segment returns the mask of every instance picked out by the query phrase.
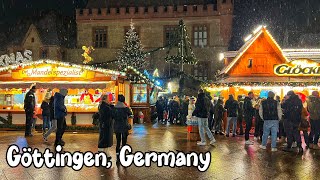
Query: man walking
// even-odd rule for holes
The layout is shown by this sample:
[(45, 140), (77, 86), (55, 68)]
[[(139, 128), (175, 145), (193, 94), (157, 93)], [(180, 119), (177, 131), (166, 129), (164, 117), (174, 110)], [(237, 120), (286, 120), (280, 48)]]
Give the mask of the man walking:
[(229, 95), (229, 99), (226, 101), (225, 106), (224, 108), (227, 109), (227, 122), (226, 137), (229, 137), (230, 129), (230, 122), (232, 122), (233, 126), (232, 133), (233, 135), (231, 136), (235, 137), (236, 133), (237, 122), (237, 118), (238, 114), (239, 106), (238, 102), (234, 99), (233, 95)]
[(252, 125), (252, 120), (255, 113), (255, 109), (252, 104), (252, 99), (253, 101), (254, 96), (253, 92), (249, 92), (247, 97), (245, 97), (244, 102), (243, 108), (244, 110), (244, 118), (246, 123), (245, 136), (245, 144), (248, 145), (253, 145), (253, 141), (250, 141), (249, 139), (249, 135)]
[(292, 151), (292, 146), (293, 140), (295, 140), (299, 149), (299, 153), (303, 153), (303, 149), (301, 145), (301, 138), (299, 129), (299, 125), (301, 121), (302, 103), (302, 102), (298, 96), (292, 91), (287, 92), (288, 99), (282, 103), (282, 108), (284, 112), (284, 123), (285, 129), (287, 136), (287, 147), (283, 149), (283, 151), (290, 152)]
[(66, 127), (66, 121), (65, 116), (67, 115), (67, 111), (66, 107), (64, 103), (65, 96), (67, 95), (68, 91), (67, 89), (60, 89), (60, 92), (55, 93), (54, 98), (54, 114), (56, 121), (57, 119), (57, 124), (56, 139), (54, 144), (55, 146), (59, 145), (64, 146), (65, 142), (62, 139), (62, 137), (65, 131)]
[(198, 93), (198, 97), (195, 105), (195, 109), (192, 115), (197, 117), (198, 121), (199, 132), (200, 134), (201, 142), (198, 142), (197, 145), (202, 146), (202, 145), (206, 145), (205, 135), (205, 131), (206, 132), (210, 140), (210, 144), (213, 145), (216, 141), (210, 130), (208, 126), (208, 118), (210, 107), (210, 101), (205, 95), (204, 91), (201, 88)]
[(266, 149), (267, 140), (270, 133), (271, 131), (271, 151), (273, 152), (277, 151), (276, 145), (277, 137), (277, 133), (279, 129), (279, 120), (281, 119), (282, 115), (282, 110), (279, 102), (274, 99), (275, 95), (271, 90), (269, 93), (268, 91), (268, 97), (267, 99), (262, 101), (261, 105), (259, 108), (259, 114), (261, 118), (264, 122), (263, 128), (262, 145), (260, 145), (261, 150), (262, 149)]
[(320, 105), (319, 92), (317, 91), (313, 91), (311, 96), (308, 97), (307, 102), (307, 109), (310, 115), (310, 120), (311, 130), (309, 136), (309, 140), (310, 148), (313, 149), (320, 149), (318, 145), (318, 143), (320, 132)]
[(35, 107), (36, 103), (35, 101), (35, 97), (34, 92), (35, 94), (36, 87), (37, 86), (33, 85), (30, 90), (29, 90), (25, 96), (24, 102), (24, 106), (26, 118), (25, 129), (25, 137), (32, 136), (34, 135), (31, 132), (33, 122), (33, 118), (35, 111)]

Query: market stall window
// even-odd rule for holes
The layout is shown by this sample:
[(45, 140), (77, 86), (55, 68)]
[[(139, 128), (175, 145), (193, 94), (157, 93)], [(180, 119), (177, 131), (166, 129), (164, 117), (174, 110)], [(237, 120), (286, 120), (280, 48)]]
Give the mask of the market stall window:
[(133, 84), (133, 103), (147, 103), (147, 84)]
[(154, 87), (153, 87), (150, 93), (150, 103), (151, 105), (156, 104), (157, 99), (158, 95), (158, 89)]

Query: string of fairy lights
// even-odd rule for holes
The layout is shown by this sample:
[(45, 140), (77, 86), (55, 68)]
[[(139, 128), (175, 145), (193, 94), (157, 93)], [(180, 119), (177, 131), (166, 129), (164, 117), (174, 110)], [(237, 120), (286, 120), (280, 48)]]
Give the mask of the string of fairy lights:
[(123, 72), (113, 70), (105, 69), (101, 67), (96, 67), (88, 65), (81, 65), (68, 62), (64, 62), (46, 59), (42, 59), (42, 60), (35, 61), (24, 63), (6, 66), (7, 67), (2, 67), (0, 68), (0, 72), (6, 72), (19, 69), (22, 68), (28, 67), (32, 67), (36, 68), (38, 65), (43, 64), (47, 64), (60, 66), (67, 67), (76, 68), (84, 70), (94, 71), (102, 73), (108, 75), (112, 75), (121, 76), (126, 77), (124, 76), (132, 77), (133, 75), (129, 73), (126, 73), (130, 70), (131, 70), (137, 75), (138, 79), (135, 79), (134, 82), (142, 82), (150, 84), (162, 90), (163, 88), (154, 82), (156, 82), (156, 80), (155, 79), (151, 79), (146, 76), (133, 67), (129, 66), (125, 68)]
[[(166, 62), (170, 63), (179, 64), (186, 64), (193, 65), (197, 64), (198, 60), (197, 60), (193, 51), (191, 47), (192, 46), (190, 40), (190, 39), (187, 33), (186, 27), (182, 19), (179, 22), (179, 26), (177, 36), (179, 38), (175, 38), (175, 41), (172, 43), (170, 43), (167, 53), (165, 58)], [(170, 55), (170, 53), (173, 47), (178, 47), (178, 51), (177, 55)]]
[(267, 87), (278, 86), (285, 87), (283, 86), (298, 87), (316, 86), (320, 86), (320, 82), (232, 82), (230, 83), (214, 83), (208, 84), (208, 87), (214, 88), (223, 87), (228, 87), (245, 86), (250, 86), (255, 87), (262, 86)]

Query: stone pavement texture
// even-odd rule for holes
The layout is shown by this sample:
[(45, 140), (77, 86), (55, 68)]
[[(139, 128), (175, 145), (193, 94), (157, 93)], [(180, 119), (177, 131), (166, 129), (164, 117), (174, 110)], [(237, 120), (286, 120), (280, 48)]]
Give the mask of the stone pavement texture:
[[(131, 166), (127, 168), (115, 165), (115, 143), (111, 151), (113, 158), (113, 165), (111, 169), (91, 167), (85, 167), (79, 171), (75, 171), (67, 167), (49, 169), (45, 167), (38, 169), (32, 166), (28, 169), (21, 166), (14, 168), (8, 166), (5, 159), (7, 149), (9, 145), (21, 140), (22, 131), (12, 132), (8, 132), (4, 131), (0, 132), (0, 180), (39, 179), (51, 180), (64, 179), (133, 179), (153, 180), (180, 179), (184, 180), (193, 179), (209, 180), (214, 179), (253, 179), (257, 180), (262, 179), (320, 179), (320, 150), (306, 150), (302, 156), (295, 153), (288, 153), (280, 151), (276, 152), (272, 152), (259, 149), (259, 143), (256, 143), (252, 146), (245, 146), (243, 136), (231, 137), (227, 138), (223, 136), (216, 135), (217, 142), (216, 146), (197, 146), (195, 142), (191, 142), (187, 140), (186, 127), (154, 124), (156, 125), (134, 125), (134, 133), (128, 137), (128, 142), (132, 147), (134, 151), (180, 151), (189, 152), (191, 151), (204, 152), (210, 151), (212, 158), (210, 168), (205, 172), (199, 172), (196, 167), (182, 167), (178, 168), (162, 167), (157, 167), (155, 163), (148, 167), (139, 167)], [(81, 152), (90, 151), (97, 152), (97, 147), (98, 133), (67, 133), (63, 136), (66, 143), (64, 150), (72, 152), (80, 150)], [(48, 144), (43, 142), (41, 133), (36, 133), (35, 136), (27, 139), (29, 146), (39, 148), (41, 152), (46, 148), (54, 149), (53, 146), (54, 135), (50, 136)]]

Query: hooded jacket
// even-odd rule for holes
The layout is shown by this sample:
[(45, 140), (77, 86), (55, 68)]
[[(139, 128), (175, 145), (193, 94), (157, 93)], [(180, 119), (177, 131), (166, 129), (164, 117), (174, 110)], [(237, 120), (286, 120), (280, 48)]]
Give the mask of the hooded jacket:
[(132, 115), (132, 113), (130, 109), (122, 102), (120, 102), (118, 101), (115, 106), (114, 109), (113, 118), (114, 116), (114, 132), (117, 133), (125, 133), (129, 130), (127, 125), (128, 123), (128, 117)]
[(301, 115), (303, 104), (302, 106), (302, 102), (298, 96), (299, 95), (294, 94), (290, 96), (290, 98), (283, 102), (282, 107), (284, 115), (284, 119), (286, 119), (292, 122), (296, 123), (300, 123), (301, 119)]
[(230, 117), (237, 117), (238, 115), (239, 106), (238, 102), (234, 99), (232, 98), (230, 98), (226, 101), (225, 106), (224, 108), (227, 109), (227, 116)]
[(246, 96), (244, 100), (243, 109), (244, 116), (246, 119), (250, 118), (248, 119), (252, 119), (255, 114), (255, 108), (254, 108), (252, 103), (252, 99), (247, 96), (247, 98)]
[(199, 93), (198, 96), (197, 100), (195, 104), (195, 109), (193, 113), (193, 116), (195, 116), (199, 118), (208, 118), (210, 107), (210, 103), (211, 103), (208, 97), (205, 96), (205, 93)]
[(315, 120), (320, 120), (320, 99), (315, 96), (312, 95), (308, 97), (307, 102), (307, 109), (310, 115), (310, 119)]
[(61, 94), (57, 92), (56, 94), (55, 92), (54, 99), (54, 118), (57, 119), (64, 118), (67, 114), (67, 109), (64, 103), (65, 96), (64, 96)]
[(35, 100), (35, 96), (33, 92), (30, 89), (30, 92), (29, 90), (25, 96), (24, 103), (24, 108), (26, 112), (34, 112), (35, 108), (35, 104), (36, 104)]
[(100, 113), (99, 122), (99, 139), (98, 148), (104, 148), (111, 147), (113, 144), (113, 127), (114, 123), (112, 117), (112, 111), (113, 107), (105, 102), (102, 102), (99, 106), (99, 115)]

